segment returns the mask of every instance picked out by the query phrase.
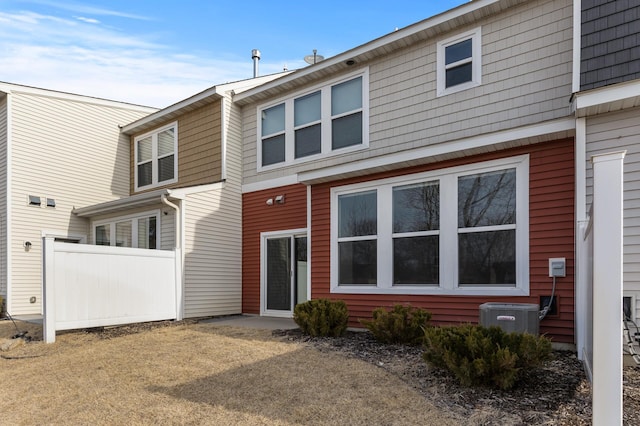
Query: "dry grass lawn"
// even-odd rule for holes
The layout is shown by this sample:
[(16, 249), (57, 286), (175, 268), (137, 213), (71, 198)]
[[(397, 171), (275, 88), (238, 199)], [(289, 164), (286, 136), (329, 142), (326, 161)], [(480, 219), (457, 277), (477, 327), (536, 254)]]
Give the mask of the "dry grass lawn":
[[(186, 324), (104, 339), (104, 335), (82, 332), (59, 334), (55, 344), (33, 342), (0, 354), (0, 373), (1, 395), (0, 424), (22, 425), (43, 424), (107, 424), (111, 425), (156, 424), (284, 425), (307, 424), (357, 425), (458, 424), (460, 420), (438, 410), (398, 378), (366, 362), (326, 353), (274, 338), (269, 331), (234, 328), (212, 324)], [(0, 321), (0, 340), (11, 337), (16, 331), (11, 321)], [(19, 323), (20, 328), (30, 328), (29, 335), (41, 337), (40, 328)]]

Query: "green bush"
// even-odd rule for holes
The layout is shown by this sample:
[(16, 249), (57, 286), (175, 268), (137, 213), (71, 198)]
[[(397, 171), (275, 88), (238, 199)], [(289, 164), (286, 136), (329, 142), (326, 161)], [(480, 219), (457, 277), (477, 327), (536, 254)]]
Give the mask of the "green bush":
[(537, 366), (551, 358), (551, 344), (548, 338), (524, 333), (507, 333), (498, 327), (484, 327), (477, 325), (462, 325), (458, 326), (436, 327), (425, 330), (424, 344), (425, 348), (424, 359), (433, 366), (451, 371), (462, 385), (484, 385), (506, 390), (514, 386), (525, 371)]
[(315, 299), (296, 305), (294, 309), (294, 320), (303, 333), (313, 336), (326, 336), (337, 337), (343, 335), (347, 327), (349, 314), (346, 303), (341, 300), (319, 299)]
[(428, 325), (431, 318), (431, 313), (423, 309), (397, 304), (389, 311), (382, 307), (374, 309), (372, 313), (372, 320), (359, 320), (373, 335), (379, 342), (386, 343), (419, 344), (424, 340), (424, 330)]

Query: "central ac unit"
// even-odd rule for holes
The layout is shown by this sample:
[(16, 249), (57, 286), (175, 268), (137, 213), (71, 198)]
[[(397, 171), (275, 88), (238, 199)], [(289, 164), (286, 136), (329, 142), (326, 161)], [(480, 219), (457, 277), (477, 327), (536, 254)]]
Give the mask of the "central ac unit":
[(486, 327), (493, 326), (497, 326), (506, 332), (518, 332), (538, 335), (539, 331), (539, 304), (509, 303), (485, 303), (480, 306), (480, 324)]

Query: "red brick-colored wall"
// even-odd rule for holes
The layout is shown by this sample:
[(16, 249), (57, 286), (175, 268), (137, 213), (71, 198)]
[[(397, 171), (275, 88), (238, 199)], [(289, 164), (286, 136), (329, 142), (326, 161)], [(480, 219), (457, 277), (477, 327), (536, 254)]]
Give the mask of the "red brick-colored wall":
[[(557, 280), (556, 294), (559, 314), (547, 317), (541, 323), (541, 333), (545, 333), (556, 342), (574, 343), (574, 139), (561, 140), (444, 162), (433, 165), (414, 167), (392, 172), (385, 172), (363, 177), (321, 184), (312, 186), (311, 222), (312, 226), (311, 277), (313, 298), (326, 297), (345, 300), (349, 306), (351, 326), (359, 326), (359, 318), (370, 318), (372, 309), (381, 306), (390, 306), (396, 303), (407, 303), (427, 309), (433, 313), (432, 321), (436, 324), (443, 324), (463, 322), (479, 322), (479, 305), (486, 302), (517, 303), (539, 303), (539, 295), (551, 295), (552, 280), (548, 276), (548, 258), (553, 257), (566, 257), (567, 276)], [(445, 296), (421, 295), (335, 294), (330, 294), (330, 188), (337, 186), (477, 162), (518, 155), (530, 153), (529, 189), (530, 225), (529, 235), (530, 243), (530, 297)]]
[[(307, 189), (305, 185), (299, 184), (243, 194), (243, 211), (242, 215), (243, 233), (242, 277), (243, 281), (242, 300), (242, 313), (260, 314), (260, 232), (279, 231), (307, 228)], [(274, 204), (270, 206), (265, 203), (267, 199), (274, 199), (278, 195), (285, 195), (285, 204)]]

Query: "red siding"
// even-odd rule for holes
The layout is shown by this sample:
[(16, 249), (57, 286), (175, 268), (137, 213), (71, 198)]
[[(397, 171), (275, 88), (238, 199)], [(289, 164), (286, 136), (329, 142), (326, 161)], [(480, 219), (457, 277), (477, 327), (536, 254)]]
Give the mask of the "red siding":
[[(479, 322), (479, 304), (487, 302), (539, 303), (539, 295), (550, 295), (552, 283), (548, 275), (548, 257), (565, 257), (567, 261), (567, 277), (558, 279), (556, 292), (559, 314), (552, 317), (547, 317), (541, 324), (541, 333), (545, 333), (556, 342), (574, 343), (574, 149), (573, 138), (557, 141), (518, 148), (430, 165), (410, 168), (397, 171), (380, 173), (369, 176), (316, 185), (312, 187), (312, 240), (311, 277), (313, 298), (326, 297), (345, 300), (350, 308), (350, 326), (359, 326), (359, 318), (370, 318), (372, 309), (381, 306), (388, 306), (398, 303), (407, 303), (427, 309), (433, 313), (433, 323), (438, 324), (465, 322)], [(518, 155), (530, 153), (529, 189), (530, 219), (530, 297), (488, 297), (412, 295), (330, 294), (330, 187), (360, 182)]]
[[(307, 228), (307, 190), (305, 185), (292, 185), (273, 189), (243, 194), (243, 211), (242, 215), (243, 231), (243, 245), (242, 264), (243, 284), (242, 309), (243, 313), (260, 314), (260, 232)], [(268, 206), (265, 201), (270, 198), (274, 198), (278, 195), (285, 195), (285, 203)]]

